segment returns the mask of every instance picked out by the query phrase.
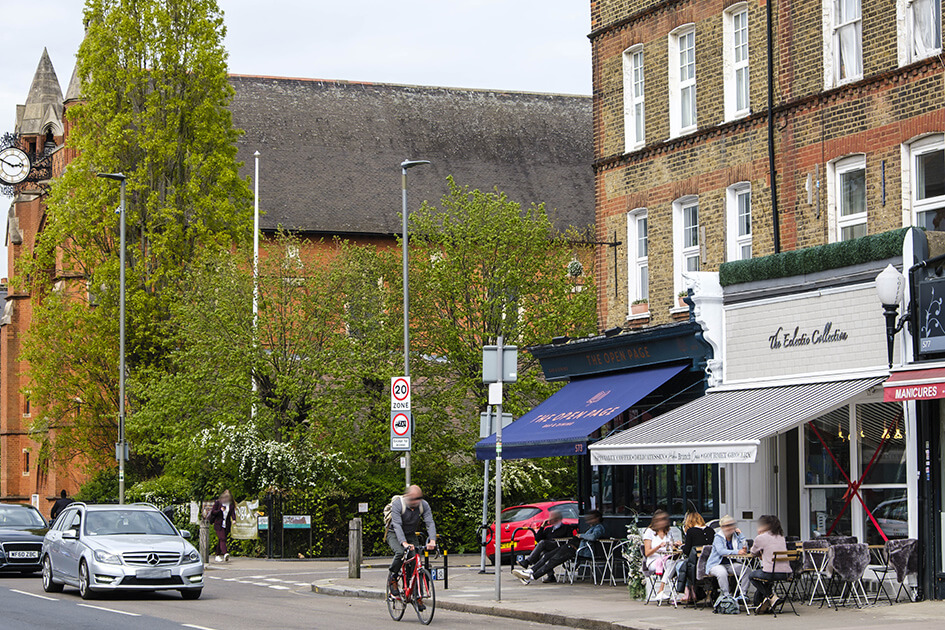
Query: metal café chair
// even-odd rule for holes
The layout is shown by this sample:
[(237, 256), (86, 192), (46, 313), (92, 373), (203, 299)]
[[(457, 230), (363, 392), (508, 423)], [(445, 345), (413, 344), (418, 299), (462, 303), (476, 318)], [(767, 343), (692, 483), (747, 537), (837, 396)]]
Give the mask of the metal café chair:
[(870, 552), (868, 546), (864, 543), (856, 543), (854, 544), (836, 544), (831, 546), (828, 553), (830, 580), (828, 586), (838, 584), (842, 586), (839, 596), (834, 599), (834, 608), (838, 609), (841, 604), (845, 605), (852, 592), (858, 609), (869, 602), (862, 579), (870, 562)]
[(825, 578), (829, 577), (826, 573), (828, 558), (829, 541), (819, 539), (815, 539), (802, 542), (803, 557), (802, 574), (807, 576), (809, 593), (808, 606), (812, 605), (819, 592), (830, 607), (830, 599)]

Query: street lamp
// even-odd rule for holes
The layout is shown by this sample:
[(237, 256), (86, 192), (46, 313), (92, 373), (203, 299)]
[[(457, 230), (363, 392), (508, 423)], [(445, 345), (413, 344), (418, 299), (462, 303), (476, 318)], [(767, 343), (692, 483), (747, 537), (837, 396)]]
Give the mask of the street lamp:
[[(259, 250), (259, 163), (260, 153), (257, 149), (254, 153), (254, 216), (253, 239), (253, 300), (252, 304), (253, 322), (253, 348), (255, 353), (258, 342), (258, 297), (259, 291), (258, 272)], [(251, 417), (256, 418), (256, 402), (257, 382), (252, 374), (252, 390), (254, 394), (251, 410)]]
[[(407, 170), (416, 166), (430, 164), (429, 160), (404, 160), (400, 165), (402, 169), (402, 266), (403, 302), (403, 325), (404, 347), (404, 376), (409, 378), (410, 374), (409, 351), (409, 294), (408, 271), (408, 219), (407, 196)], [(411, 486), (411, 450), (406, 450), (405, 455), (405, 479), (406, 487)]]
[(899, 306), (903, 299), (905, 284), (905, 277), (890, 263), (875, 279), (875, 285), (878, 296), (883, 306), (886, 323), (887, 348), (889, 365), (891, 369), (893, 362), (894, 342), (896, 333), (901, 330), (908, 316), (908, 310), (898, 322), (896, 320), (898, 313)]
[(125, 476), (125, 464), (128, 454), (128, 446), (125, 439), (125, 293), (126, 224), (125, 213), (126, 176), (121, 173), (98, 173), (97, 177), (113, 180), (120, 182), (120, 205), (119, 209), (120, 219), (120, 318), (119, 341), (120, 345), (119, 362), (119, 407), (118, 440), (116, 447), (116, 457), (119, 463), (119, 504), (124, 504)]

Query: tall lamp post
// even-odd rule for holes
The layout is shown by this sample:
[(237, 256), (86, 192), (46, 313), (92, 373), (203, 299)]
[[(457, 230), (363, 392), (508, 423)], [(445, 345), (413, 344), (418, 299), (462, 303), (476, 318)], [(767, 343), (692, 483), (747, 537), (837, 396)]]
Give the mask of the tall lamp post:
[[(260, 153), (257, 149), (254, 153), (254, 217), (253, 240), (253, 300), (252, 304), (253, 322), (253, 347), (254, 353), (258, 342), (258, 297), (259, 291), (258, 272), (259, 250), (259, 161)], [(256, 400), (257, 384), (252, 374), (252, 390), (254, 394), (251, 410), (251, 417), (256, 418)]]
[[(405, 160), (401, 163), (402, 173), (402, 273), (403, 295), (403, 325), (404, 347), (404, 376), (409, 378), (410, 374), (409, 347), (409, 293), (408, 270), (408, 218), (407, 195), (407, 170), (416, 166), (430, 164), (429, 160)], [(406, 450), (405, 455), (405, 484), (407, 488), (411, 485), (411, 450)]]
[(879, 299), (883, 306), (886, 323), (887, 349), (889, 367), (892, 368), (893, 361), (895, 334), (901, 330), (908, 317), (908, 312), (897, 322), (898, 309), (904, 295), (905, 281), (903, 274), (890, 264), (875, 278), (875, 286)]
[(120, 345), (119, 362), (119, 407), (118, 440), (116, 447), (116, 454), (119, 464), (119, 504), (124, 504), (125, 486), (125, 464), (128, 454), (128, 446), (125, 439), (125, 300), (126, 229), (125, 208), (126, 175), (119, 173), (98, 173), (98, 177), (114, 180), (120, 182), (120, 205), (119, 210), (120, 220), (120, 314), (119, 341)]

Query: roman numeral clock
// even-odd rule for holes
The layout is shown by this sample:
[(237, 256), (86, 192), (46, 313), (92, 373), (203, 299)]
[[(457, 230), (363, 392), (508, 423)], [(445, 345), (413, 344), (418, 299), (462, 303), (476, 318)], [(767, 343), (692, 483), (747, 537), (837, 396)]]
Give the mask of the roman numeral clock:
[(45, 154), (30, 155), (20, 148), (19, 137), (15, 134), (7, 133), (0, 136), (0, 193), (12, 197), (15, 193), (15, 187), (24, 182), (37, 182), (49, 177), (51, 173), (50, 156)]

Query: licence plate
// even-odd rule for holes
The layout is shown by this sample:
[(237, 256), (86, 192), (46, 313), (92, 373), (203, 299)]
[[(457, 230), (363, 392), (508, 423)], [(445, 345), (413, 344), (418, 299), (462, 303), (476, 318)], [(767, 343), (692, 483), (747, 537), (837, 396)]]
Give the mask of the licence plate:
[(512, 544), (513, 543), (510, 542), (506, 543), (502, 543), (501, 548), (503, 551), (512, 549), (511, 548)]
[(38, 559), (39, 555), (39, 551), (8, 551), (6, 555), (12, 559)]
[(144, 568), (142, 569), (137, 569), (135, 574), (137, 578), (148, 579), (165, 579), (171, 577), (171, 569), (164, 569)]

